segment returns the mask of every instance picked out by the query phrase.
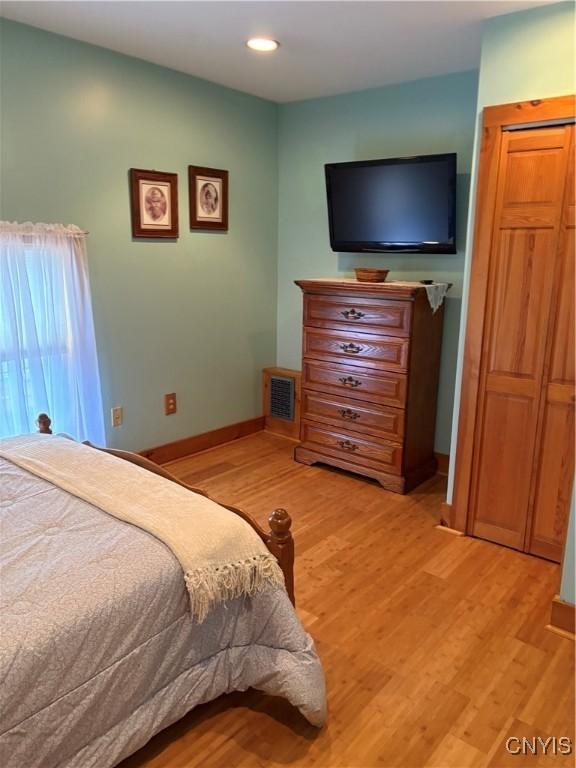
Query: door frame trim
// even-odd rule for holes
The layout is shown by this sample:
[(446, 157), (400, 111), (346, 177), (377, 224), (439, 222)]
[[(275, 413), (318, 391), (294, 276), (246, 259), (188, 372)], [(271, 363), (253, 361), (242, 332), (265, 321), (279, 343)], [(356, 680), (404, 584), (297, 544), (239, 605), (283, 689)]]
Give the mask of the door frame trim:
[(468, 530), (473, 460), (477, 422), (477, 402), (479, 392), (482, 348), (484, 339), (490, 255), (495, 209), (495, 194), (497, 185), (502, 132), (511, 126), (532, 124), (552, 120), (573, 119), (576, 114), (574, 94), (546, 99), (518, 102), (487, 107), (483, 110), (477, 191), (467, 318), (464, 350), (454, 478), (454, 488), (448, 526), (464, 533)]

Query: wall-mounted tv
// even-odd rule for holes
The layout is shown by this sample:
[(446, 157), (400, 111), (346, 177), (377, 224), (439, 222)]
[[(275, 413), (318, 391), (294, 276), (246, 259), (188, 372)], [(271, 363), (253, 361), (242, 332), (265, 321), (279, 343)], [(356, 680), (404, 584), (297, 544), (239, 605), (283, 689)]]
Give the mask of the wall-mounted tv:
[(456, 253), (455, 231), (456, 183), (456, 153), (330, 164), (325, 166), (331, 248), (335, 251), (361, 252)]

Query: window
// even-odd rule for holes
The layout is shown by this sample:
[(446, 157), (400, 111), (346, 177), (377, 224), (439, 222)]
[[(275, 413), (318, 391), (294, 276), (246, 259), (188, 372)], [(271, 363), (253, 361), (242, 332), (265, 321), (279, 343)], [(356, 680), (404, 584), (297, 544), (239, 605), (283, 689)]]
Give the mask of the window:
[(43, 411), (51, 416), (56, 431), (68, 433), (77, 439), (104, 443), (103, 415), (86, 259), (85, 234), (75, 226), (0, 223), (0, 437), (36, 431), (36, 416)]

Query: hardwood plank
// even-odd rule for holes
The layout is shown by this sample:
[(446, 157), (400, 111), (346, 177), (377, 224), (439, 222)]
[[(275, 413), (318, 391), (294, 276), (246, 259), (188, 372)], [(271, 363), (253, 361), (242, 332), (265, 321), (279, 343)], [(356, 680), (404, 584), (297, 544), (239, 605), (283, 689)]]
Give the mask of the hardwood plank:
[(518, 768), (536, 764), (533, 756), (516, 755), (509, 762), (504, 745), (506, 736), (573, 735), (573, 643), (544, 629), (559, 579), (559, 566), (475, 538), (446, 536), (436, 528), (445, 494), (445, 478), (435, 477), (406, 497), (386, 492), (374, 481), (332, 469), (305, 466), (292, 461), (293, 442), (262, 432), (171, 464), (170, 471), (181, 477), (197, 476), (196, 484), (213, 496), (242, 507), (262, 523), (275, 506), (285, 506), (292, 516), (296, 547), (296, 591), (299, 615), (314, 638), (327, 675), (329, 715), (328, 726), (317, 732), (287, 703), (253, 691), (231, 694), (196, 709), (121, 764), (123, 768), (282, 768), (389, 768), (483, 768), (509, 764)]
[(482, 752), (476, 749), (465, 742), (449, 733), (440, 743), (426, 764), (427, 768), (462, 768), (462, 766), (468, 766), (468, 768), (475, 768), (484, 764), (484, 756)]

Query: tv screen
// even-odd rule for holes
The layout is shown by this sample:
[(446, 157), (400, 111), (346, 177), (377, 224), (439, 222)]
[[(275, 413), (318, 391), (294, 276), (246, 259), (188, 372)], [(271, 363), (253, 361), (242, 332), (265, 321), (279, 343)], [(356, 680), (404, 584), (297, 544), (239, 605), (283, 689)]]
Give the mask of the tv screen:
[(413, 157), (329, 164), (325, 165), (331, 247), (334, 251), (357, 252), (403, 252), (456, 253), (455, 234), (456, 153)]

